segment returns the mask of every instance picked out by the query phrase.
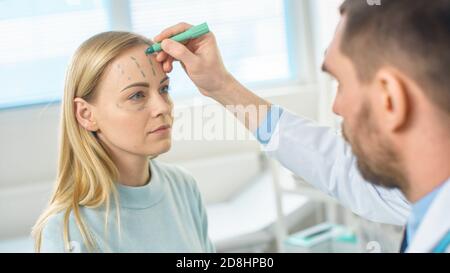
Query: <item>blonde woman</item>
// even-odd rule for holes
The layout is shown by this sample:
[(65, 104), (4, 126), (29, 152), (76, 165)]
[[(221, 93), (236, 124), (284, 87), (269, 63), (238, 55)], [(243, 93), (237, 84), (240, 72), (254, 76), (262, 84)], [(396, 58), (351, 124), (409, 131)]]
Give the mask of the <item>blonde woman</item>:
[(171, 148), (172, 103), (168, 93), (169, 79), (153, 56), (146, 56), (144, 52), (151, 42), (145, 38), (128, 32), (107, 32), (96, 35), (84, 42), (76, 52), (67, 71), (62, 109), (61, 140), (56, 186), (49, 204), (33, 228), (36, 252), (210, 252), (215, 250), (207, 234), (207, 218), (195, 180), (177, 167), (160, 163), (152, 159)]

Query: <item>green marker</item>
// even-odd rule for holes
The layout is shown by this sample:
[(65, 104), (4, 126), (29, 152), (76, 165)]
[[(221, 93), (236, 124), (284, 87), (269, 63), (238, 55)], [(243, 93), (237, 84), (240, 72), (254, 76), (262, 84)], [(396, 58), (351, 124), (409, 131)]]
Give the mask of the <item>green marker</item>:
[[(205, 23), (195, 26), (194, 26), (183, 32), (169, 38), (171, 39), (178, 42), (183, 42), (187, 40), (197, 38), (209, 32), (209, 29), (207, 23)], [(148, 54), (152, 54), (152, 53), (161, 51), (161, 43), (155, 43), (147, 49), (145, 53)]]

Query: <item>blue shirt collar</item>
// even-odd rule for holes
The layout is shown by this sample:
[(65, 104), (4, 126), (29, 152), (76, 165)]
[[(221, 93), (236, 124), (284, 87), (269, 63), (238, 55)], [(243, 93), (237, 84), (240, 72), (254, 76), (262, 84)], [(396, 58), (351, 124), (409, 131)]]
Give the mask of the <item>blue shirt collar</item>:
[(443, 183), (431, 192), (412, 205), (412, 209), (410, 217), (407, 224), (407, 240), (410, 244), (425, 215), (432, 203), (435, 198), (442, 188), (446, 183), (450, 182), (450, 178)]

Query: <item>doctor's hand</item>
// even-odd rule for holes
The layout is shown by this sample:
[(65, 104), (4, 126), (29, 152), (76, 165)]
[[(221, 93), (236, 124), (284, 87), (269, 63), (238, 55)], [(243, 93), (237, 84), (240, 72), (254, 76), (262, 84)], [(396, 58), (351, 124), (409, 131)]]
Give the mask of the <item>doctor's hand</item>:
[(172, 71), (173, 60), (179, 60), (187, 74), (203, 95), (210, 97), (224, 106), (233, 106), (237, 105), (250, 106), (257, 106), (258, 111), (252, 111), (248, 112), (246, 107), (235, 107), (233, 114), (250, 130), (254, 132), (257, 127), (264, 119), (271, 105), (271, 103), (258, 96), (246, 88), (236, 80), (233, 77), (226, 69), (223, 63), (216, 41), (214, 34), (210, 32), (197, 38), (188, 41), (184, 44), (168, 39), (169, 38), (190, 28), (192, 25), (185, 23), (180, 23), (166, 29), (154, 38), (154, 42), (161, 42), (162, 51), (157, 54), (156, 59), (158, 62), (162, 63), (163, 69), (166, 73)]
[(216, 41), (214, 34), (210, 32), (200, 37), (188, 41), (184, 44), (168, 39), (168, 38), (188, 29), (193, 26), (186, 23), (180, 23), (162, 31), (160, 34), (154, 37), (154, 42), (161, 42), (162, 51), (156, 54), (156, 60), (161, 63), (165, 72), (168, 73), (172, 71), (174, 60), (179, 60), (187, 74), (203, 95), (213, 97), (219, 96), (229, 88), (227, 87), (235, 81), (231, 75), (226, 69), (223, 63)]

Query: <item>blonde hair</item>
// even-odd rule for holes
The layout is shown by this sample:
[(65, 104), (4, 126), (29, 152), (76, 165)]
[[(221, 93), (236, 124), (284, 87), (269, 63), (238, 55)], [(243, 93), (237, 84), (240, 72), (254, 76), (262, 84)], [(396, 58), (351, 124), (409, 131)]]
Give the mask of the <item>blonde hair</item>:
[(35, 240), (35, 251), (40, 252), (42, 241), (42, 232), (50, 217), (60, 212), (64, 212), (63, 231), (64, 249), (70, 252), (69, 223), (69, 218), (72, 211), (77, 226), (89, 251), (97, 249), (96, 243), (86, 224), (80, 212), (80, 206), (91, 208), (96, 208), (106, 205), (105, 222), (105, 232), (107, 227), (108, 217), (110, 211), (111, 195), (114, 200), (117, 210), (117, 221), (120, 228), (119, 202), (115, 183), (118, 177), (118, 171), (110, 156), (98, 141), (95, 134), (81, 127), (76, 119), (74, 105), (74, 98), (78, 97), (88, 100), (92, 99), (103, 73), (109, 64), (126, 49), (143, 44), (151, 44), (151, 41), (139, 35), (128, 32), (120, 32), (112, 31), (98, 34), (85, 41), (76, 51), (71, 61), (66, 74), (62, 112), (58, 169), (55, 187), (48, 206), (40, 216), (32, 230), (32, 234)]

